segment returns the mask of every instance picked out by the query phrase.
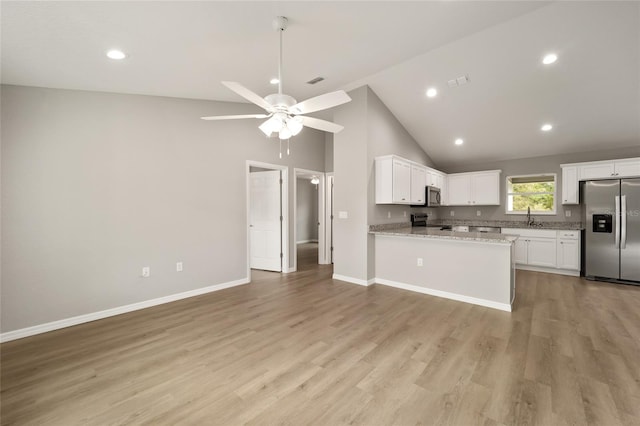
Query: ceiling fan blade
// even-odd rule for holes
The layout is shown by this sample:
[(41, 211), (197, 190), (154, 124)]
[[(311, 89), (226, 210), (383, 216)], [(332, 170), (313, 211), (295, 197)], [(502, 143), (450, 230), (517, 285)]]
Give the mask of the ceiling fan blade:
[(344, 90), (340, 90), (338, 91), (332, 92), (314, 97), (296, 104), (289, 108), (289, 111), (295, 114), (305, 114), (334, 107), (345, 103), (351, 101), (351, 99)]
[(341, 131), (344, 127), (338, 124), (324, 120), (318, 119), (313, 117), (299, 116), (297, 118), (301, 119), (304, 126), (324, 131), (333, 133), (337, 133)]
[(201, 117), (201, 119), (206, 120), (223, 120), (238, 119), (255, 118), (257, 119), (266, 118), (270, 116), (269, 114), (249, 114), (245, 115), (235, 115), (219, 116), (215, 116)]
[(272, 112), (273, 108), (271, 104), (257, 94), (238, 83), (237, 82), (223, 81), (222, 84), (239, 95), (253, 103), (261, 107), (269, 112)]

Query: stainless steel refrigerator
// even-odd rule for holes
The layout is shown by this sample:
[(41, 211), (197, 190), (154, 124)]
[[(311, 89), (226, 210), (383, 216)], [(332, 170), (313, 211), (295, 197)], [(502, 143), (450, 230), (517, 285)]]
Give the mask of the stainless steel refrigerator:
[(581, 189), (584, 213), (584, 217), (586, 221), (584, 253), (584, 266), (585, 276), (590, 279), (599, 279), (640, 285), (640, 178), (588, 181), (582, 183)]

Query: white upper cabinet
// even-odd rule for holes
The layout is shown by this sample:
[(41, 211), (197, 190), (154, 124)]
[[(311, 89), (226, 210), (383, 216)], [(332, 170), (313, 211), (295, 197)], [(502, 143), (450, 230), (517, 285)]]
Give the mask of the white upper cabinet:
[(420, 166), (412, 163), (411, 168), (411, 202), (415, 204), (425, 204), (425, 197), (426, 193), (425, 188), (427, 184), (427, 171), (426, 167)]
[(562, 166), (562, 204), (579, 204), (579, 191), (578, 168), (577, 166)]
[(598, 179), (611, 179), (640, 176), (640, 158), (623, 159), (602, 161), (584, 163), (562, 164), (562, 204), (579, 204), (579, 181)]
[(630, 158), (632, 159), (618, 160), (614, 161), (614, 172), (616, 177), (633, 177), (640, 176), (640, 158)]
[(443, 173), (425, 166), (394, 155), (389, 155), (375, 158), (375, 176), (376, 204), (390, 204), (421, 205), (426, 202), (425, 197), (426, 193), (425, 188), (428, 184), (441, 188), (445, 179)]
[(479, 172), (471, 174), (471, 186), (472, 200), (473, 204), (482, 205), (500, 205), (500, 171), (490, 171), (488, 172)]
[(623, 159), (603, 161), (584, 163), (571, 164), (570, 166), (577, 166), (579, 171), (578, 178), (580, 180), (603, 179), (612, 178), (635, 177), (640, 176), (640, 158), (630, 158), (628, 159)]
[(402, 204), (407, 204), (411, 202), (411, 164), (405, 161), (394, 159), (392, 166), (392, 199), (393, 203)]
[(500, 170), (493, 171), (487, 171), (467, 173), (451, 174), (447, 176), (447, 205), (455, 206), (470, 205), (500, 205)]
[(614, 166), (613, 162), (598, 162), (600, 163), (586, 164), (580, 166), (580, 175), (579, 179), (582, 180), (596, 179), (603, 178), (612, 177), (615, 175)]

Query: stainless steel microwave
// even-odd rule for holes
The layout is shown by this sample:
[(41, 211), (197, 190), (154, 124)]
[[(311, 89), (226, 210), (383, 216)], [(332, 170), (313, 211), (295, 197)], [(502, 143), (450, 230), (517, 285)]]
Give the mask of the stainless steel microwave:
[(436, 207), (441, 205), (441, 189), (433, 186), (426, 186), (426, 207)]
[(436, 207), (441, 205), (441, 189), (433, 186), (425, 186), (425, 203), (421, 204), (411, 205), (417, 207)]

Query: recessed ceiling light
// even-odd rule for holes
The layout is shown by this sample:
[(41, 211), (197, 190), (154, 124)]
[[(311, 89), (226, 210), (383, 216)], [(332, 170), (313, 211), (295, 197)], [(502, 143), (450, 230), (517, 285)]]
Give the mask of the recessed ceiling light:
[(548, 65), (554, 63), (558, 58), (556, 54), (551, 53), (546, 55), (545, 55), (542, 61), (544, 63), (542, 64)]
[(437, 94), (437, 89), (433, 88), (429, 88), (426, 92), (426, 96), (430, 98), (432, 98), (436, 96)]
[(269, 83), (274, 85), (279, 83), (280, 82), (279, 79), (275, 78), (273, 78), (269, 81), (271, 82)]
[(119, 50), (114, 50), (116, 49), (112, 50), (109, 50), (106, 54), (106, 56), (110, 58), (110, 59), (119, 60), (126, 58), (126, 54)]
[(456, 146), (457, 144), (458, 146), (463, 144), (464, 143), (463, 139), (459, 138), (457, 138), (457, 140), (456, 138), (454, 142)]
[(547, 132), (551, 130), (552, 130), (553, 126), (550, 124), (543, 124), (541, 128), (542, 131)]

